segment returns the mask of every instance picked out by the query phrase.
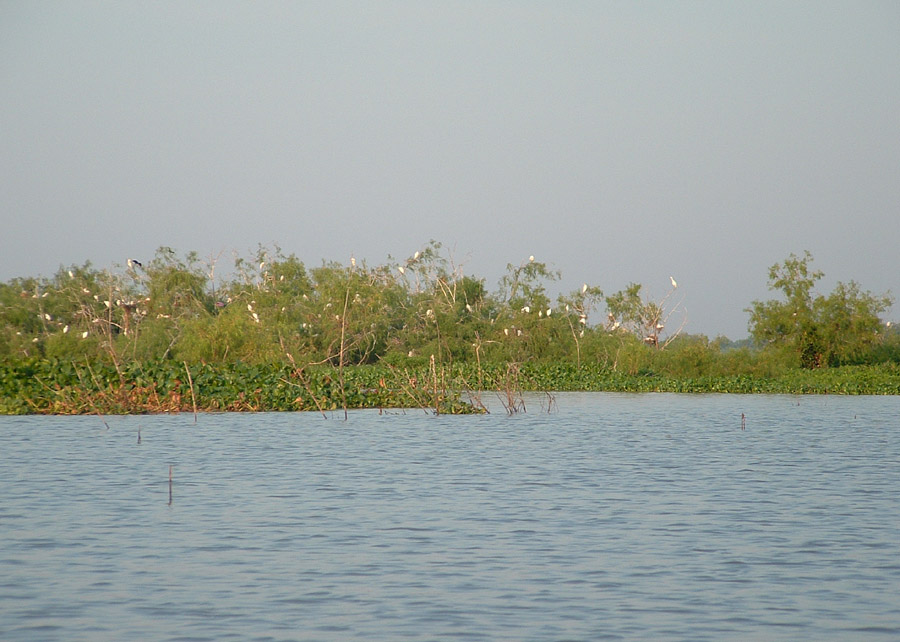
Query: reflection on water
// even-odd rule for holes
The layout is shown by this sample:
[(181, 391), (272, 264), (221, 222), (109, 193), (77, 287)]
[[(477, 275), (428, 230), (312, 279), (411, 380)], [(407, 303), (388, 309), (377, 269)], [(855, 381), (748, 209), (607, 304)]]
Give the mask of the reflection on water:
[(107, 417), (109, 431), (97, 417), (0, 417), (0, 639), (225, 640), (469, 639), (473, 640), (724, 639), (840, 640), (900, 637), (900, 398), (563, 394), (551, 415), (535, 399), (524, 416), (431, 417), (419, 411), (383, 415), (367, 411), (325, 420), (318, 414), (231, 414), (191, 416)]

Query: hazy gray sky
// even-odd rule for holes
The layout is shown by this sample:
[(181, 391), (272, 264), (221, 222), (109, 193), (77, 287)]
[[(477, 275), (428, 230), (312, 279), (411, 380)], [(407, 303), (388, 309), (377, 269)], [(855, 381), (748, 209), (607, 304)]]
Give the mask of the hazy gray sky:
[(900, 2), (841, 2), (222, 2), (1, 2), (0, 16), (0, 279), (53, 274), (59, 267), (91, 261), (96, 268), (148, 257), (161, 245), (231, 262), (233, 249), (246, 257), (260, 245), (278, 245), (313, 267), (325, 259), (347, 263), (352, 254), (373, 264), (408, 256), (432, 238), (445, 243), (468, 274), (484, 277), (492, 291), (507, 265), (534, 256), (562, 271), (565, 292), (589, 282), (611, 293), (635, 281), (656, 299), (676, 276), (691, 332), (745, 337), (749, 302), (767, 297), (767, 268), (794, 252), (812, 251), (828, 292), (837, 280), (856, 280), (873, 292), (900, 291)]

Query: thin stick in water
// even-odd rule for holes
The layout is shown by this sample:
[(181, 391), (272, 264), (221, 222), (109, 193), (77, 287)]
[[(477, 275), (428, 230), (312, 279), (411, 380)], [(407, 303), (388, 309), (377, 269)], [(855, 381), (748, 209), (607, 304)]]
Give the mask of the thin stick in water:
[(169, 467), (169, 498), (168, 505), (172, 506), (173, 498), (173, 467), (171, 464)]

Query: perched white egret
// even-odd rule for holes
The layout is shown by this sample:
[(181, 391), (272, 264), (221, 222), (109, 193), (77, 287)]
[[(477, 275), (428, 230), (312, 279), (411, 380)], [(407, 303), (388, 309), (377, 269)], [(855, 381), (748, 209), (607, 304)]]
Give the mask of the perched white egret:
[(405, 271), (405, 268), (402, 266), (398, 266), (398, 272), (402, 275), (404, 275)]
[(509, 329), (507, 328), (505, 328), (503, 329), (504, 335), (508, 336), (509, 334)]
[(552, 310), (553, 309), (549, 308), (546, 311), (546, 316), (549, 317), (551, 316)]
[(72, 270), (68, 270), (68, 274), (71, 279), (74, 279), (74, 274)]
[(471, 305), (467, 303), (465, 307), (466, 307), (466, 310), (470, 313), (474, 312), (474, 311)]
[(421, 255), (422, 254), (418, 251), (416, 251), (413, 256), (413, 261), (418, 260), (418, 259)]
[(670, 281), (673, 288), (677, 288), (677, 283), (673, 276), (670, 276)]
[(87, 338), (88, 334), (89, 334), (88, 331), (84, 331), (82, 334), (82, 339)]
[(582, 287), (582, 294), (586, 293), (586, 292), (588, 288), (588, 286), (585, 282)]
[(532, 254), (529, 258), (529, 262), (534, 262), (535, 258)]
[(63, 333), (67, 333), (69, 330), (69, 325), (65, 325), (63, 329)]
[(530, 313), (530, 307), (526, 305), (521, 310), (521, 312), (526, 313)]

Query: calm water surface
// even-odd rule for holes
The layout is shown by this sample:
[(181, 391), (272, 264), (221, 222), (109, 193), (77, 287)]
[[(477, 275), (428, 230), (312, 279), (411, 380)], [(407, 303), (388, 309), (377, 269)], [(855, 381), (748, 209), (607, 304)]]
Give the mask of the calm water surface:
[[(551, 414), (534, 398), (525, 415), (434, 418), (418, 411), (386, 415), (366, 411), (325, 418), (317, 414), (227, 414), (194, 416), (108, 417), (109, 431), (98, 417), (0, 417), (0, 640), (551, 640), (660, 639), (703, 640), (900, 640), (900, 397), (844, 397), (559, 394)], [(169, 504), (169, 465), (174, 475)]]

